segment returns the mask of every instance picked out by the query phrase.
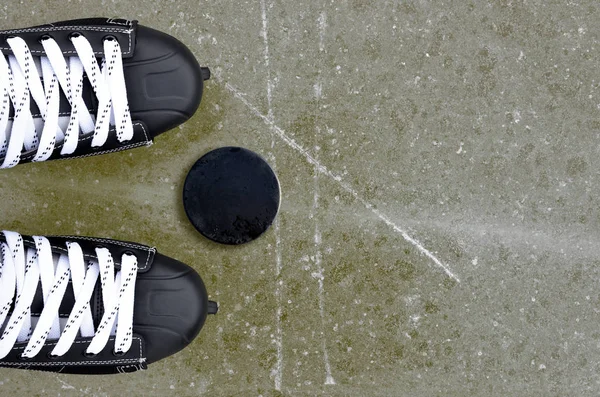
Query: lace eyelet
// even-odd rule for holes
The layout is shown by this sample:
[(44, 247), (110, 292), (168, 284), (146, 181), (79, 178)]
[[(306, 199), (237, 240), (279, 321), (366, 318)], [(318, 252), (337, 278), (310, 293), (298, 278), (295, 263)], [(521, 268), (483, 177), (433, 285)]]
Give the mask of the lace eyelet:
[(6, 37), (5, 41), (8, 42), (8, 40), (15, 38), (17, 37), (14, 35), (10, 35)]
[(113, 35), (107, 35), (103, 37), (103, 42), (106, 41), (116, 41), (118, 42), (117, 38)]
[(18, 356), (18, 359), (21, 361), (30, 361), (33, 359), (31, 358), (26, 357), (22, 354)]
[(47, 358), (51, 360), (56, 360), (60, 358), (61, 357), (57, 355), (53, 355), (50, 351), (47, 355)]
[(71, 32), (68, 37), (71, 40), (78, 37), (79, 37), (83, 35), (79, 32)]
[(133, 138), (130, 138), (132, 139), (121, 141), (119, 141), (120, 146), (121, 145), (125, 145), (130, 144), (133, 140)]
[(97, 354), (89, 353), (86, 351), (84, 351), (83, 354), (84, 357), (87, 358), (92, 359), (90, 358), (94, 358), (98, 355)]
[(38, 38), (38, 42), (42, 43), (42, 42), (54, 38), (49, 34), (44, 34)]
[(126, 352), (118, 352), (113, 350), (112, 352), (113, 356), (117, 357), (121, 357), (126, 355), (128, 353)]

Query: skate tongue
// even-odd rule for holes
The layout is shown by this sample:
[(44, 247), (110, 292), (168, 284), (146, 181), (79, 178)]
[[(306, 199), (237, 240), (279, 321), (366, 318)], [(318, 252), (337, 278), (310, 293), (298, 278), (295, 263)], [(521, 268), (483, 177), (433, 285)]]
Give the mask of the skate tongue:
[[(90, 83), (86, 74), (84, 74), (83, 89), (82, 96), (87, 108), (94, 117), (96, 114), (97, 101)], [(61, 115), (61, 118), (66, 118), (68, 121), (71, 111), (71, 106), (68, 101), (62, 88), (60, 90), (60, 100), (59, 111)], [(41, 119), (40, 110), (31, 96), (30, 107), (33, 116)], [(11, 102), (10, 117), (14, 117), (14, 109)], [(66, 126), (62, 126), (60, 127), (66, 128)]]
[[(96, 114), (97, 101), (91, 85), (86, 73), (84, 73), (83, 80), (82, 97), (88, 109), (92, 115)], [(60, 101), (59, 110), (60, 114), (66, 116), (68, 121), (71, 110), (71, 106), (61, 86), (60, 89)], [(40, 110), (31, 96), (30, 97), (30, 105), (31, 113), (34, 117), (41, 118)], [(41, 76), (41, 70), (40, 57), (34, 57), (34, 61), (38, 70), (39, 75)], [(12, 119), (14, 116), (14, 110), (12, 102), (10, 104), (10, 111), (9, 115)], [(40, 77), (43, 85), (44, 80)]]
[[(62, 329), (64, 323), (67, 319), (71, 312), (75, 302), (74, 292), (73, 291), (71, 282), (70, 281), (61, 304), (59, 311)], [(41, 283), (39, 283), (36, 292), (31, 308), (32, 327), (34, 327), (41, 314), (44, 307), (43, 295)], [(5, 322), (7, 324), (14, 310), (16, 301), (13, 301)], [(0, 330), (1, 332), (6, 324), (0, 324)]]
[[(84, 72), (82, 97), (87, 108), (89, 110), (93, 117), (95, 117), (97, 112), (97, 101), (92, 87), (86, 74)], [(59, 125), (62, 130), (66, 131), (70, 118), (71, 110), (71, 106), (61, 86), (60, 91), (60, 101), (59, 110), (60, 114), (59, 121)], [(33, 114), (37, 133), (41, 134), (44, 124), (40, 110), (30, 94), (30, 109), (32, 116)], [(9, 117), (14, 120), (15, 112), (12, 102), (10, 103)], [(41, 76), (40, 57), (34, 57), (34, 61)]]
[[(61, 322), (61, 330), (65, 323), (70, 315), (75, 304), (75, 296), (71, 281), (70, 280), (60, 305), (59, 311), (59, 315)], [(102, 302), (101, 281), (98, 279), (90, 300), (90, 306), (92, 311), (92, 315), (95, 327), (99, 327), (98, 326), (104, 313)], [(43, 292), (41, 282), (39, 282), (37, 288), (31, 307), (32, 326), (34, 327), (43, 310), (44, 306)], [(14, 299), (5, 322), (7, 323), (14, 310), (15, 303)], [(53, 256), (55, 268), (59, 258), (58, 254)], [(0, 324), (0, 336), (3, 329), (6, 324)]]

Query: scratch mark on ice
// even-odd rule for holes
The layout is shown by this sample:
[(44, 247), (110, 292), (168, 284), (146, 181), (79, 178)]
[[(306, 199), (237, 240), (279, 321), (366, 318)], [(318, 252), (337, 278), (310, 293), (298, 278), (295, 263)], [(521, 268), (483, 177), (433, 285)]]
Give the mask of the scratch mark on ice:
[(314, 165), (318, 172), (327, 176), (336, 182), (344, 190), (351, 195), (367, 209), (387, 225), (402, 236), (404, 240), (414, 246), (420, 253), (428, 258), (437, 266), (442, 269), (447, 276), (459, 283), (460, 279), (454, 274), (452, 270), (439, 259), (430, 251), (423, 246), (419, 241), (408, 234), (403, 228), (396, 224), (386, 215), (377, 209), (348, 184), (341, 176), (331, 171), (324, 165), (318, 161), (305, 149), (293, 139), (289, 137), (283, 129), (276, 125), (272, 119), (262, 113), (252, 104), (245, 98), (245, 94), (240, 91), (235, 87), (223, 80), (224, 79), (217, 72), (214, 79), (225, 84), (225, 88), (229, 91), (238, 99), (256, 116), (262, 119), (275, 135), (279, 137), (284, 143), (304, 157), (308, 163)]

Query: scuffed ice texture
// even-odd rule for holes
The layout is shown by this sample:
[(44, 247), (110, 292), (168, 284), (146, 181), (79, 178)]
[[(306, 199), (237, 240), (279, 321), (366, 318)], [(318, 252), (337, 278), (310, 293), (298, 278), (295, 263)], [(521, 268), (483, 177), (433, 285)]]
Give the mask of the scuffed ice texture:
[[(95, 15), (132, 17), (181, 39), (213, 73), (198, 114), (181, 128), (160, 136), (153, 147), (97, 158), (23, 166), (0, 172), (1, 227), (29, 234), (83, 234), (137, 241), (157, 246), (165, 254), (191, 264), (202, 276), (222, 312), (208, 321), (201, 335), (187, 350), (141, 373), (104, 379), (0, 370), (0, 395), (176, 395), (181, 396), (390, 395), (598, 395), (598, 342), (600, 203), (598, 140), (600, 131), (599, 4), (590, 0), (574, 2), (522, 1), (363, 1), (144, 1), (79, 1), (6, 2), (0, 9), (3, 29)], [(198, 235), (184, 217), (180, 196), (186, 172), (200, 155), (225, 144), (243, 146), (262, 154), (277, 168), (284, 196), (278, 225), (253, 244), (233, 249), (210, 243)]]

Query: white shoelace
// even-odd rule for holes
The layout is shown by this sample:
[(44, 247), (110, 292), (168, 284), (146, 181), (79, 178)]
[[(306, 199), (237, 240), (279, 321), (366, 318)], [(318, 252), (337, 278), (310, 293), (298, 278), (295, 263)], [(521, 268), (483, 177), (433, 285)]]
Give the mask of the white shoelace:
[[(21, 357), (25, 359), (36, 357), (48, 339), (58, 341), (50, 355), (57, 357), (65, 355), (71, 348), (79, 333), (83, 338), (92, 338), (85, 354), (92, 355), (100, 353), (106, 346), (110, 337), (115, 336), (115, 354), (125, 353), (131, 349), (135, 286), (137, 274), (137, 258), (131, 254), (125, 254), (122, 258), (121, 269), (115, 276), (113, 258), (107, 248), (96, 248), (97, 261), (91, 261), (86, 265), (81, 247), (76, 243), (67, 243), (67, 255), (54, 256), (49, 241), (43, 237), (33, 237), (36, 249), (25, 248), (22, 237), (19, 233), (3, 231), (7, 243), (0, 243), (0, 330), (5, 327), (0, 339), (0, 360), (6, 357), (17, 343), (27, 343)], [(95, 331), (89, 302), (99, 276), (101, 280), (104, 314), (97, 329)], [(75, 304), (66, 323), (59, 320), (59, 310), (70, 279), (75, 297)], [(31, 306), (41, 280), (44, 306), (39, 318), (32, 317)], [(7, 316), (14, 301), (13, 314)]]
[[(70, 56), (67, 61), (55, 40), (48, 36), (41, 41), (47, 56), (34, 58), (24, 40), (19, 37), (8, 38), (7, 42), (14, 54), (7, 57), (0, 54), (0, 157), (5, 156), (0, 168), (9, 168), (18, 164), (23, 150), (37, 150), (33, 162), (45, 161), (51, 156), (57, 144), (62, 144), (61, 155), (72, 154), (78, 146), (80, 134), (87, 134), (93, 132), (92, 147), (102, 147), (108, 139), (110, 125), (115, 125), (119, 142), (125, 142), (132, 139), (134, 133), (128, 104), (121, 51), (118, 41), (109, 38), (104, 40), (104, 59), (101, 68), (88, 40), (83, 35), (75, 35), (71, 39), (78, 56)], [(84, 70), (98, 99), (97, 120), (88, 110), (82, 97)], [(59, 108), (61, 88), (71, 107), (70, 117), (61, 117)], [(41, 118), (34, 118), (30, 110), (31, 97), (39, 108)], [(10, 102), (14, 108), (14, 120), (9, 120)]]

